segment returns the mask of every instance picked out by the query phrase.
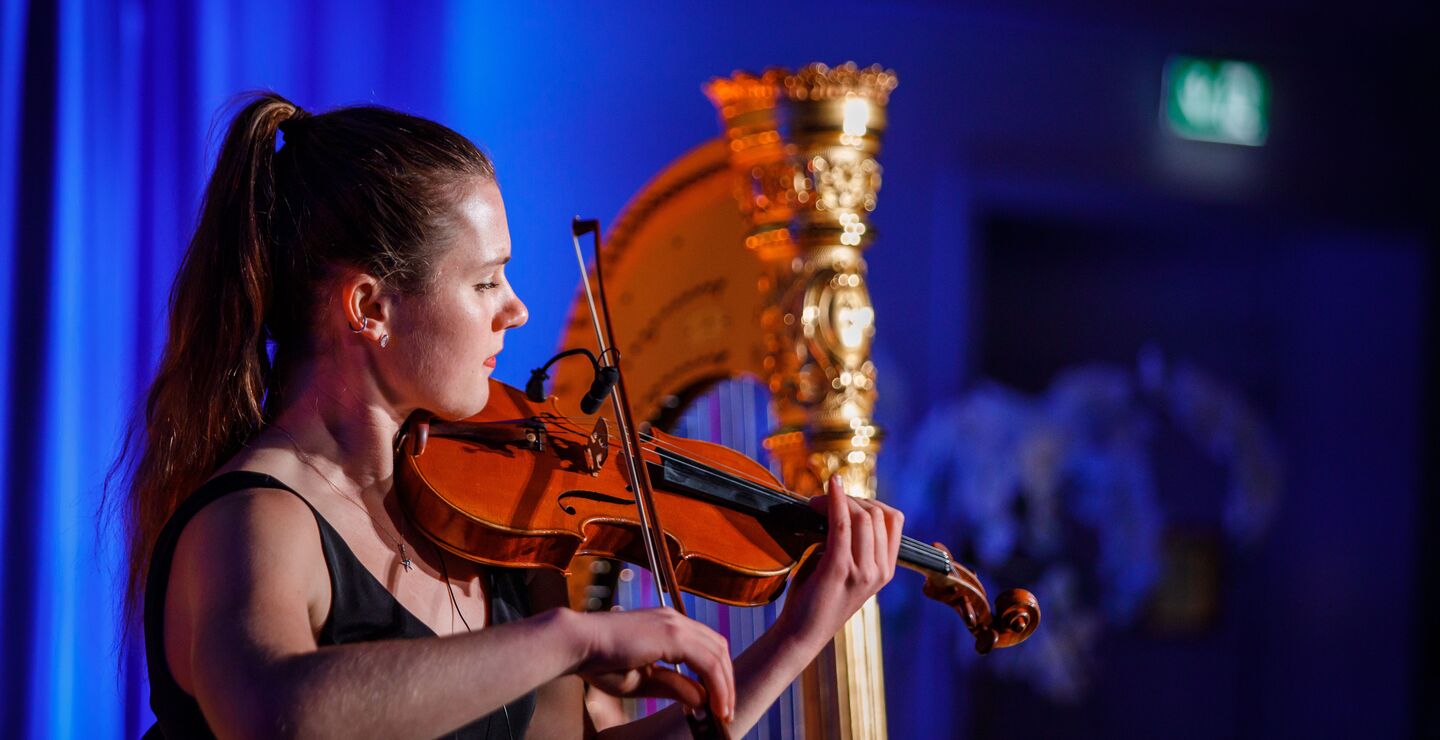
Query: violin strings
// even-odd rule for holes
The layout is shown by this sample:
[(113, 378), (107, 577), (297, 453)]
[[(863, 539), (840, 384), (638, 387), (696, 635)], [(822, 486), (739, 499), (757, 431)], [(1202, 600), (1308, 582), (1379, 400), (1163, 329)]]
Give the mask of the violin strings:
[[(681, 457), (692, 463), (702, 465), (712, 469), (725, 471), (734, 477), (744, 479), (744, 475), (741, 471), (722, 461), (706, 458), (702, 456), (696, 458), (688, 457), (677, 447), (652, 435), (641, 433), (641, 442), (650, 442), (654, 450), (658, 451), (662, 450)], [(785, 501), (804, 501), (800, 497), (767, 489), (762, 487), (765, 492), (771, 495), (783, 497)], [(617, 449), (623, 452), (623, 445), (617, 441), (611, 441), (608, 446), (613, 449)], [(566, 416), (551, 416), (541, 418), (552, 418), (573, 422), (574, 418)], [(580, 434), (584, 433), (581, 427), (570, 427), (569, 432)], [(602, 416), (609, 424), (614, 422)]]
[[(940, 561), (946, 564), (945, 568), (935, 568), (948, 573), (949, 556), (940, 549), (903, 535), (898, 551), (909, 556), (909, 561), (924, 565), (924, 561)], [(803, 503), (804, 499), (774, 491), (744, 479), (726, 475), (731, 484), (777, 503)], [(697, 472), (705, 472), (724, 473), (696, 462), (670, 450), (668, 461)]]
[[(806, 499), (785, 491), (777, 491), (750, 480), (744, 474), (727, 463), (702, 456), (691, 457), (678, 447), (651, 434), (640, 434), (642, 445), (648, 442), (652, 451), (663, 454), (674, 464), (696, 471), (724, 475), (731, 484), (748, 491), (757, 496), (775, 503), (803, 503)], [(940, 549), (903, 535), (899, 551), (909, 556), (908, 560), (913, 563), (925, 565), (924, 561), (930, 561), (932, 568), (949, 573), (950, 556)], [(574, 417), (547, 412), (535, 418), (539, 420), (552, 422), (572, 433), (582, 435), (586, 433)], [(623, 452), (623, 447), (618, 441), (610, 441), (607, 447)], [(944, 568), (933, 565), (936, 561), (944, 564)], [(615, 423), (607, 417), (599, 417), (609, 423)]]
[[(900, 536), (900, 551), (909, 555), (911, 560), (924, 560), (928, 559), (949, 561), (949, 557), (941, 550), (923, 543), (915, 538)], [(801, 498), (791, 497), (742, 479), (732, 479), (731, 484), (774, 502), (804, 502)], [(716, 472), (681, 456), (671, 456), (668, 460), (678, 466), (700, 472)]]
[[(949, 556), (940, 549), (903, 535), (899, 547), (900, 552), (909, 555), (911, 561), (938, 560), (946, 563), (948, 572)], [(803, 503), (803, 499), (774, 491), (744, 479), (726, 475), (731, 484), (777, 503)], [(707, 467), (674, 452), (669, 452), (669, 460), (677, 465), (698, 472), (721, 472)]]
[[(649, 442), (654, 451), (666, 453), (669, 460), (693, 471), (724, 474), (731, 484), (776, 503), (803, 503), (805, 499), (795, 495), (771, 489), (748, 479), (736, 469), (722, 461), (707, 459), (702, 456), (692, 457), (679, 451), (679, 448), (651, 434), (640, 434), (642, 443)], [(910, 561), (939, 560), (949, 564), (950, 558), (943, 550), (902, 534), (900, 552), (909, 555)], [(577, 420), (573, 417), (548, 414), (545, 418), (564, 421), (574, 424)], [(583, 427), (573, 426), (568, 430), (578, 434)], [(615, 448), (622, 447), (618, 442), (610, 442), (608, 446)], [(607, 417), (600, 417), (611, 423)]]
[[(805, 499), (787, 492), (777, 491), (750, 480), (741, 471), (722, 461), (707, 458), (703, 456), (691, 457), (676, 446), (649, 434), (640, 434), (642, 442), (649, 442), (654, 451), (666, 453), (676, 462), (687, 465), (693, 470), (727, 474), (733, 484), (742, 486), (754, 493), (773, 502), (803, 503)], [(619, 447), (619, 443), (611, 442), (610, 447)], [(569, 417), (559, 417), (567, 420), (574, 421)]]
[[(649, 441), (655, 450), (668, 453), (669, 459), (676, 464), (695, 471), (706, 472), (728, 473), (729, 482), (773, 502), (804, 502), (803, 498), (788, 493), (773, 490), (745, 478), (735, 469), (724, 462), (713, 460), (699, 461), (680, 452), (678, 448), (652, 435), (641, 434), (642, 442)], [(943, 550), (903, 535), (899, 551), (911, 555), (911, 560), (940, 560), (948, 565), (950, 558)], [(575, 421), (570, 417), (561, 417), (568, 421)]]

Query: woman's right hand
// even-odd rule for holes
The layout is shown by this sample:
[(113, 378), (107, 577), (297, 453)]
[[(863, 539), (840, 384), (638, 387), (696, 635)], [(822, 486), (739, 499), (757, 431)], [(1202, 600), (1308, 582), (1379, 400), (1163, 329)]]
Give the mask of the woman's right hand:
[[(715, 715), (728, 722), (734, 713), (735, 681), (727, 640), (715, 631), (668, 608), (654, 608), (645, 610), (575, 614), (583, 656), (574, 671), (591, 685), (604, 692), (619, 697), (651, 696), (672, 699), (693, 709), (706, 704)], [(674, 664), (684, 663), (700, 678), (703, 685), (669, 668), (659, 666), (659, 662)]]

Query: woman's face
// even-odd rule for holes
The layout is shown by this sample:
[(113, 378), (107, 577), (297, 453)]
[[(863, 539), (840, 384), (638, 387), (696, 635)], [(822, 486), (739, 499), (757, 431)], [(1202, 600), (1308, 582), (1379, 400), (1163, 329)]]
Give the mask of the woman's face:
[(448, 420), (477, 415), (488, 401), (489, 379), (504, 343), (504, 331), (525, 324), (529, 314), (505, 277), (505, 266), (512, 252), (504, 206), (498, 186), (492, 181), (480, 181), (459, 204), (456, 215), (455, 241), (433, 262), (431, 278), (422, 292), (397, 298), (389, 347), (381, 352), (391, 364), (384, 379), (399, 409), (422, 408)]

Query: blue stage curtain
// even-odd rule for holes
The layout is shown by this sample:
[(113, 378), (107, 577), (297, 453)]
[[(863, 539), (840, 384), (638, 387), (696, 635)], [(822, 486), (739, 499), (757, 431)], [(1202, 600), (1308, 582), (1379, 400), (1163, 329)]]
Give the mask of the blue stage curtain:
[[(494, 153), (518, 256), (508, 273), (530, 308), (530, 328), (509, 337), (497, 377), (516, 384), (550, 355), (577, 289), (567, 225), (575, 213), (610, 219), (640, 185), (680, 154), (721, 131), (699, 84), (731, 69), (824, 60), (879, 61), (903, 70), (906, 88), (894, 101), (895, 121), (934, 118), (947, 124), (908, 146), (886, 146), (897, 176), (887, 182), (882, 210), (887, 238), (871, 255), (877, 300), (903, 293), (902, 307), (931, 307), (954, 321), (888, 323), (876, 351), (907, 359), (884, 370), (888, 414), (907, 368), (944, 368), (936, 387), (949, 387), (964, 325), (954, 211), (964, 192), (936, 188), (922, 157), (951, 149), (965, 119), (958, 106), (932, 116), (935, 100), (970, 101), (954, 90), (951, 64), (932, 64), (933, 50), (973, 49), (989, 65), (994, 43), (957, 44), (955, 38), (987, 39), (988, 27), (966, 16), (932, 24), (933, 16), (859, 2), (841, 2), (868, 30), (864, 44), (842, 33), (758, 33), (751, 16), (713, 3), (663, 3), (625, 14), (602, 3), (491, 3), (445, 0), (5, 0), (0, 3), (0, 261), (0, 401), (5, 421), (0, 427), (0, 600), (0, 735), (7, 737), (137, 737), (152, 721), (138, 640), (121, 647), (118, 614), (125, 559), (121, 531), (99, 520), (103, 481), (151, 375), (165, 336), (165, 297), (194, 220), (227, 100), (240, 91), (271, 88), (314, 112), (349, 103), (374, 102), (443, 121)], [(955, 720), (929, 672), (892, 663), (891, 714), (897, 733), (944, 734)], [(812, 10), (767, 8), (768, 28), (812, 28)], [(943, 266), (918, 284), (909, 272), (920, 255)], [(946, 651), (911, 650), (950, 672)], [(948, 611), (931, 608), (927, 618), (956, 629)], [(905, 624), (904, 634), (934, 632)], [(880, 420), (899, 429), (901, 415)]]
[(0, 725), (6, 738), (137, 737), (152, 722), (138, 634), (122, 647), (119, 610), (125, 576), (123, 534), (119, 520), (100, 516), (105, 477), (150, 378), (165, 334), (165, 305), (172, 277), (192, 227), (220, 125), (215, 115), (237, 91), (270, 87), (311, 108), (374, 100), (422, 112), (445, 85), (431, 73), (444, 52), (439, 43), (406, 43), (444, 26), (442, 5), (419, 10), (383, 2), (188, 2), (184, 0), (5, 0), (0, 25), (0, 285), (8, 305), (0, 321), (0, 408), (0, 470), (4, 470), (0, 520), (3, 657)]

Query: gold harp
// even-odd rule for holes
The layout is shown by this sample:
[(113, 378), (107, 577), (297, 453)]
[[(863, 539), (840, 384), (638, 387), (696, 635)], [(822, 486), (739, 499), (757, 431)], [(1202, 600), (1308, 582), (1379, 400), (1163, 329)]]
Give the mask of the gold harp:
[[(738, 424), (756, 427), (754, 403), (769, 407), (769, 426), (757, 435), (789, 488), (810, 496), (832, 472), (842, 475), (852, 495), (875, 496), (875, 458), (882, 436), (872, 420), (876, 374), (869, 354), (875, 324), (862, 255), (870, 240), (869, 220), (880, 184), (879, 149), (895, 74), (880, 68), (813, 64), (794, 72), (779, 69), (712, 80), (704, 90), (720, 112), (724, 134), (689, 151), (662, 171), (632, 199), (608, 233), (602, 253), (615, 326), (636, 417), (672, 429), (700, 401), (717, 413), (739, 414)], [(758, 729), (766, 737), (849, 738), (886, 737), (879, 617), (873, 600), (857, 614)], [(691, 610), (691, 615), (733, 625), (748, 621), (728, 635), (737, 651), (773, 620), (775, 605), (737, 616), (716, 605)], [(576, 608), (604, 606), (617, 583), (598, 587), (591, 575), (611, 573), (611, 564), (576, 565), (570, 585)], [(589, 368), (580, 362), (558, 365), (554, 390), (565, 411), (580, 416), (576, 402), (590, 386)], [(596, 347), (583, 297), (576, 304), (559, 348)], [(748, 452), (736, 439), (719, 439)]]

